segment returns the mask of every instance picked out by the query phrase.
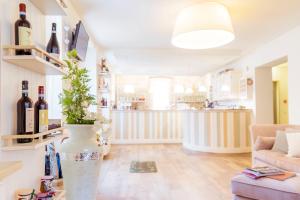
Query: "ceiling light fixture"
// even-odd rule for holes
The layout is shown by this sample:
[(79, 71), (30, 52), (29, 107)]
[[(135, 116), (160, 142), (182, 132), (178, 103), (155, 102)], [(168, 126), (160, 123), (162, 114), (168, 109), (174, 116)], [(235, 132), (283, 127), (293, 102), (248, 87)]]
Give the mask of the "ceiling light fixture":
[(197, 4), (186, 8), (182, 10), (177, 18), (173, 35), (172, 40), (172, 44), (177, 47), (181, 48), (190, 49), (207, 49), (221, 46), (233, 41), (235, 37), (229, 13), (226, 7), (221, 4), (214, 2), (207, 2), (205, 3)]

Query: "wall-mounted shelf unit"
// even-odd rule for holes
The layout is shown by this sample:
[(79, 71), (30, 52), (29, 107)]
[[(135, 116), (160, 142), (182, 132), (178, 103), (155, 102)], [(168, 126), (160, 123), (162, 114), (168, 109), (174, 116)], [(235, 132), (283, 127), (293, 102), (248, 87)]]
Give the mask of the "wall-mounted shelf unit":
[[(62, 75), (66, 74), (65, 68), (66, 64), (62, 61), (54, 57), (45, 51), (35, 46), (24, 46), (8, 45), (3, 47), (4, 53), (3, 60), (6, 60), (5, 61), (27, 69), (44, 75)], [(29, 49), (32, 51), (32, 55), (15, 55), (15, 51), (18, 49)], [(47, 61), (46, 58), (49, 58), (51, 62)]]
[[(50, 143), (55, 141), (59, 141), (68, 136), (64, 134), (64, 128), (57, 128), (40, 133), (31, 135), (7, 135), (1, 136), (1, 140), (5, 141), (4, 142), (4, 144), (1, 148), (0, 146), (0, 150), (5, 151), (11, 151), (30, 150), (34, 150), (44, 146)], [(33, 142), (29, 143), (17, 143), (16, 140), (19, 139), (23, 139), (25, 138), (29, 138), (33, 139)], [(48, 135), (48, 136), (45, 140), (43, 137), (44, 135)], [(34, 138), (38, 138), (39, 139), (34, 139)]]
[(1, 161), (0, 164), (0, 181), (5, 178), (11, 175), (17, 171), (22, 168), (22, 162), (20, 161)]
[(64, 9), (67, 9), (67, 6), (64, 0), (29, 0), (45, 15), (60, 15), (58, 16), (64, 15), (62, 16), (66, 15), (66, 13)]
[[(98, 138), (99, 145), (102, 147), (103, 152), (102, 152), (104, 157), (105, 156), (109, 154), (111, 146), (111, 139), (112, 141), (111, 134), (110, 123), (104, 123), (106, 122), (110, 122), (111, 116), (111, 106), (112, 108), (111, 101), (111, 75), (108, 69), (105, 64), (105, 60), (102, 59), (102, 63), (98, 65), (97, 72), (97, 103), (98, 101), (97, 111), (101, 119), (102, 128)], [(102, 101), (106, 101), (103, 104)]]

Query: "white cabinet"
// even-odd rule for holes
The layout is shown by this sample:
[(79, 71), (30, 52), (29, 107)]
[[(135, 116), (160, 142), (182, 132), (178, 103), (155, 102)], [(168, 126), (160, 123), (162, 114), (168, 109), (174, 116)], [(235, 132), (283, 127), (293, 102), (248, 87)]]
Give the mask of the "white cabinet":
[(212, 76), (212, 95), (211, 93), (212, 100), (216, 101), (229, 100), (234, 100), (239, 99), (240, 87), (240, 80), (242, 75), (241, 71), (235, 70), (226, 70), (221, 72), (217, 73)]

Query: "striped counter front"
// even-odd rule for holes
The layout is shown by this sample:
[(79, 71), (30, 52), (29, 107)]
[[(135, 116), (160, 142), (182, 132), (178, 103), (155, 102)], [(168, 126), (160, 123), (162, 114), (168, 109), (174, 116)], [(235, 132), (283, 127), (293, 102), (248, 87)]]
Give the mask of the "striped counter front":
[(182, 112), (182, 116), (183, 146), (188, 149), (198, 151), (220, 153), (238, 153), (249, 152), (251, 151), (250, 144), (250, 139), (249, 126), (252, 120), (252, 112), (249, 110), (211, 110), (209, 111), (188, 111)]
[(112, 113), (112, 135), (113, 143), (118, 144), (127, 144), (150, 143), (182, 143), (181, 112), (168, 110), (166, 111), (162, 111), (148, 110), (144, 111), (126, 110), (114, 110)]
[(252, 112), (249, 110), (231, 110), (189, 111), (155, 111), (151, 110), (141, 111), (120, 111), (116, 110), (112, 112), (112, 142), (116, 144), (132, 144), (155, 143), (183, 143), (183, 146), (188, 149), (197, 151), (221, 153), (235, 153), (250, 152), (250, 136), (248, 128), (251, 122), (252, 116)]

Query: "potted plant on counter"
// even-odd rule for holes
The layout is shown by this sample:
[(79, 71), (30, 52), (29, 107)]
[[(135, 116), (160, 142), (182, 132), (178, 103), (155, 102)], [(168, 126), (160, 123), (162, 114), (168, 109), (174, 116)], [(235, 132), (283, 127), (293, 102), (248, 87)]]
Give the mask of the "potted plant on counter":
[(96, 131), (98, 127), (94, 126), (95, 119), (87, 119), (88, 114), (87, 110), (89, 106), (95, 103), (95, 97), (89, 93), (89, 89), (88, 82), (90, 81), (87, 69), (80, 67), (79, 62), (77, 59), (77, 53), (75, 50), (68, 52), (68, 59), (64, 61), (67, 63), (68, 73), (63, 78), (65, 82), (63, 93), (60, 96), (60, 102), (62, 105), (62, 112), (65, 118), (65, 123), (64, 127), (69, 131), (70, 138), (65, 141), (62, 145), (61, 150), (62, 169), (64, 178), (64, 184), (66, 192), (66, 200), (83, 200), (87, 199), (92, 200), (96, 199), (97, 184), (102, 156), (96, 140)]

